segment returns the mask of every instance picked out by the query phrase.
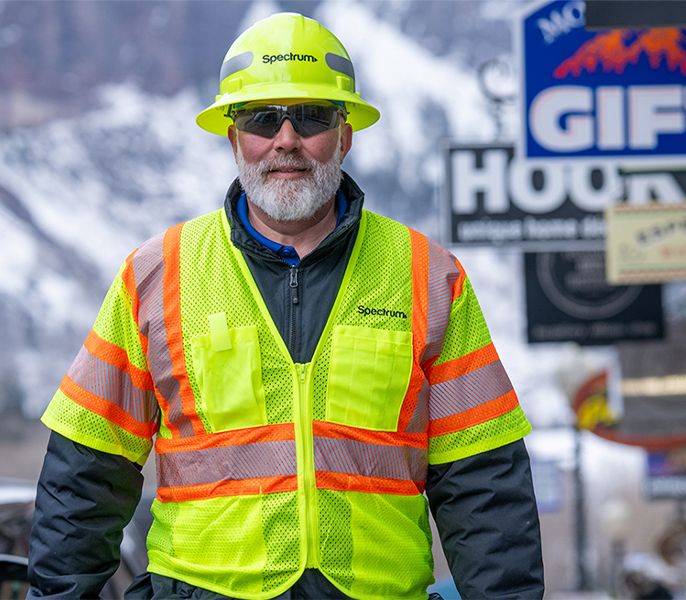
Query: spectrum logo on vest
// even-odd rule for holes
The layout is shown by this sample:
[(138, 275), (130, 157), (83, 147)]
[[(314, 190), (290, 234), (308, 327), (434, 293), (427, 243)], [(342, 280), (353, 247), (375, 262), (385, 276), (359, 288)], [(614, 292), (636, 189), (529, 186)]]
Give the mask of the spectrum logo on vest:
[(262, 62), (265, 64), (271, 64), (278, 61), (288, 61), (311, 62), (318, 62), (317, 58), (312, 55), (306, 54), (299, 54), (291, 52), (286, 54), (270, 55), (266, 55), (266, 54), (262, 56)]
[(394, 318), (408, 319), (407, 314), (402, 311), (389, 310), (385, 308), (369, 308), (362, 305), (358, 305), (357, 310), (358, 313), (366, 316), (371, 315), (384, 316), (388, 316)]

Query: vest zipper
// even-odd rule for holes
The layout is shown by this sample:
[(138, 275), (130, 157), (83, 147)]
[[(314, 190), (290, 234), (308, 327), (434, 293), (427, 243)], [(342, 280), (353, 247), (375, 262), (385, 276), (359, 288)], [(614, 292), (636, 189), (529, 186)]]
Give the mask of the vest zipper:
[(298, 266), (291, 266), (289, 274), (289, 286), (291, 289), (291, 300), (292, 304), (299, 304), (298, 289)]
[(305, 507), (307, 549), (306, 568), (319, 568), (319, 549), (318, 545), (319, 535), (316, 490), (311, 409), (308, 385), (308, 374), (307, 365), (299, 363), (296, 367), (299, 375), (299, 388), (300, 434), (303, 450), (303, 480)]
[(297, 358), (299, 349), (296, 346), (297, 335), (296, 318), (296, 312), (298, 308), (299, 300), (299, 291), (298, 270), (298, 266), (291, 266), (289, 272), (290, 302), (287, 309), (288, 329), (287, 329), (289, 338), (287, 342), (288, 346), (292, 353), (293, 359)]

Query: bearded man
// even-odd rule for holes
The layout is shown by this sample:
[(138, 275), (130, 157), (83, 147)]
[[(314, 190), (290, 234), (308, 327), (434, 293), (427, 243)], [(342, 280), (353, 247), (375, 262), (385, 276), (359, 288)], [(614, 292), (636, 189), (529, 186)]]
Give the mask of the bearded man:
[(157, 491), (148, 541), (149, 568), (128, 589), (130, 598), (426, 598), (433, 578), (429, 504), (454, 578), (464, 598), (541, 598), (543, 589), (539, 528), (524, 437), (530, 428), (492, 343), (468, 277), (454, 256), (416, 231), (362, 208), (363, 192), (340, 167), (352, 144), (353, 132), (375, 123), (380, 113), (356, 93), (352, 64), (341, 43), (315, 20), (285, 12), (256, 23), (234, 42), (223, 61), (218, 100), (198, 116), (199, 126), (230, 139), (239, 171), (222, 208), (174, 227), (142, 244), (122, 265), (83, 347), (46, 410), (43, 421), (53, 430), (39, 482), (30, 556), (31, 597), (70, 598), (95, 597), (117, 566), (122, 532), (141, 494), (140, 469), (154, 445), (157, 470)]

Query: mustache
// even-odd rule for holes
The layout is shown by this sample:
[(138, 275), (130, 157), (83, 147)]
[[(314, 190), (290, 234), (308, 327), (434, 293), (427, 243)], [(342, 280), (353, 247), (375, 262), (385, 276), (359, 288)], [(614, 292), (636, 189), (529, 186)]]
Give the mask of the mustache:
[(313, 166), (311, 162), (303, 157), (290, 156), (292, 157), (280, 157), (275, 159), (262, 161), (260, 165), (260, 170), (262, 174), (266, 174), (273, 170), (284, 169), (312, 170)]

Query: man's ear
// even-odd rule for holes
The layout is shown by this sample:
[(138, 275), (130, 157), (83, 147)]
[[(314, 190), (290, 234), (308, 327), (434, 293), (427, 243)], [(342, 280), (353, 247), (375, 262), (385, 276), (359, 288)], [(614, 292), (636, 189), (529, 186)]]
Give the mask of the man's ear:
[(231, 144), (234, 153), (234, 157), (238, 156), (237, 155), (237, 133), (234, 125), (232, 124), (227, 131), (227, 136)]
[(340, 157), (342, 161), (350, 150), (352, 146), (352, 134), (353, 134), (351, 125), (348, 123), (343, 123), (341, 131), (340, 142)]

